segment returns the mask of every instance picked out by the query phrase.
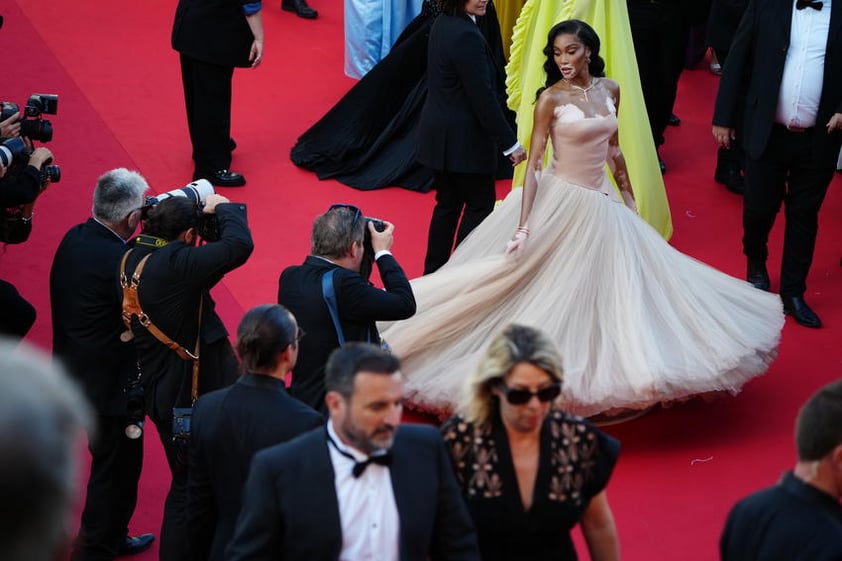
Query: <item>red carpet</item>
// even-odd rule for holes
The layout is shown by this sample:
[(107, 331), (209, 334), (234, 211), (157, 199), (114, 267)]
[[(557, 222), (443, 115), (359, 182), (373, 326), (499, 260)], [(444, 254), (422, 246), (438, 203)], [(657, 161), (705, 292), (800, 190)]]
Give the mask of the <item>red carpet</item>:
[[(31, 92), (60, 94), (59, 114), (53, 117), (55, 140), (49, 144), (64, 175), (38, 202), (33, 235), (28, 243), (0, 250), (0, 276), (12, 282), (39, 309), (39, 318), (28, 339), (47, 348), (50, 343), (48, 275), (52, 255), (65, 230), (88, 217), (94, 180), (105, 170), (121, 166), (139, 169), (158, 193), (188, 182), (192, 172), (176, 53), (168, 47), (174, 1), (119, 2), (24, 0), (1, 0), (0, 13), (6, 18), (0, 41), (4, 57), (2, 99), (22, 104)], [(749, 384), (738, 397), (685, 403), (606, 430), (623, 441), (624, 451), (609, 491), (626, 560), (671, 559), (690, 561), (715, 560), (718, 536), (728, 508), (738, 498), (773, 481), (793, 462), (792, 421), (799, 405), (817, 387), (839, 376), (842, 361), (837, 351), (842, 332), (841, 276), (842, 200), (837, 177), (825, 203), (808, 297), (827, 327), (811, 331), (787, 321), (779, 357), (767, 375)], [(351, 202), (398, 225), (395, 252), (411, 276), (419, 275), (433, 197), (395, 189), (362, 193), (333, 182), (323, 182), (293, 166), (287, 157), (294, 140), (353, 84), (342, 75), (342, 3), (335, 1), (313, 0), (321, 18), (309, 22), (277, 9), (277, 2), (265, 4), (266, 52), (264, 64), (257, 71), (239, 70), (235, 73), (234, 135), (239, 145), (233, 166), (250, 180), (246, 189), (221, 191), (248, 204), (257, 250), (245, 266), (228, 276), (215, 293), (222, 317), (233, 330), (245, 308), (275, 299), (280, 269), (301, 261), (308, 250), (311, 219), (334, 202)], [(709, 121), (717, 79), (702, 69), (684, 74), (676, 107), (682, 126), (670, 129), (662, 154), (669, 167), (666, 182), (676, 228), (672, 243), (681, 250), (736, 276), (744, 274), (740, 247), (740, 200), (712, 181), (715, 147), (711, 139)], [(131, 531), (158, 533), (168, 476), (160, 446), (150, 431), (138, 506)], [(780, 229), (775, 230), (770, 271), (779, 267)], [(155, 548), (135, 559), (149, 561), (157, 558)]]

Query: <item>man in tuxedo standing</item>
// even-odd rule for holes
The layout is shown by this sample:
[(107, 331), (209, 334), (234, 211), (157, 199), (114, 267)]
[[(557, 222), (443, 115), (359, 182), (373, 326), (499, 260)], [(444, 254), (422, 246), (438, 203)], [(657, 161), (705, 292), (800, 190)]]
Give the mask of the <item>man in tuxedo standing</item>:
[(437, 429), (419, 425), (401, 425), (403, 382), (398, 358), (370, 344), (353, 342), (333, 352), (327, 365), (327, 403), (331, 415), (327, 427), (308, 432), (294, 440), (259, 452), (254, 458), (244, 492), (242, 508), (235, 535), (227, 552), (226, 561), (273, 561), (279, 559), (307, 559), (311, 561), (335, 561), (339, 559), (376, 559), (384, 561), (458, 560), (479, 561), (476, 533), (459, 492), (450, 461)]
[(324, 424), (324, 418), (316, 411), (290, 396), (285, 389), (284, 378), (294, 366), (298, 355), (299, 341), (304, 336), (291, 313), (278, 304), (264, 304), (247, 311), (238, 326), (236, 347), (245, 373), (232, 386), (206, 394), (197, 400), (193, 411), (188, 480), (188, 527), (190, 539), (190, 559), (194, 561), (223, 561), (225, 548), (232, 536), (240, 507), (242, 490), (252, 456), (261, 449), (290, 440), (300, 434)]
[(121, 319), (121, 301), (118, 277), (119, 263), (140, 220), (148, 184), (140, 174), (121, 168), (109, 171), (98, 179), (93, 196), (93, 217), (69, 230), (58, 247), (51, 267), (50, 286), (54, 355), (66, 365), (71, 375), (79, 382), (96, 413), (96, 432), (89, 436), (89, 449), (92, 460), (80, 530), (73, 549), (71, 561), (109, 561), (120, 555), (138, 553), (150, 547), (154, 539), (152, 533), (129, 538), (128, 525), (137, 503), (137, 487), (142, 465), (143, 438), (129, 439), (124, 432), (127, 424), (127, 404), (126, 389), (130, 380), (137, 377), (137, 361), (133, 345), (120, 339), (124, 326)]
[(261, 14), (262, 2), (247, 0), (179, 0), (175, 16), (171, 39), (172, 46), (179, 54), (188, 126), (192, 145), (192, 155), (195, 165), (193, 179), (206, 179), (216, 186), (235, 187), (246, 185), (244, 175), (230, 170), (231, 154), (237, 145), (231, 137), (232, 78), (235, 67), (255, 68), (262, 62), (264, 35)]
[(735, 122), (742, 111), (743, 125), (743, 146), (746, 157), (743, 221), (743, 251), (747, 258), (747, 280), (759, 289), (770, 290), (770, 280), (766, 266), (768, 236), (783, 202), (786, 222), (779, 292), (786, 312), (804, 327), (821, 328), (821, 319), (805, 302), (806, 281), (813, 256), (818, 227), (818, 213), (833, 175), (842, 139), (842, 35), (842, 1), (780, 0), (752, 0), (742, 19), (729, 53), (719, 87), (713, 121), (713, 134), (720, 147), (729, 147), (734, 137)]
[(478, 17), (486, 14), (487, 0), (443, 0), (441, 13), (430, 30), (427, 74), (428, 94), (420, 117), (417, 153), (417, 161), (433, 170), (433, 185), (436, 192), (436, 203), (430, 223), (424, 274), (432, 273), (446, 263), (452, 251), (493, 209), (496, 200), (495, 176), (500, 153), (508, 156), (514, 166), (526, 159), (526, 155), (497, 100), (497, 72), (491, 48), (476, 23)]
[(776, 485), (755, 493), (737, 503), (730, 512), (720, 540), (720, 561), (837, 561), (842, 558), (842, 430), (842, 378), (818, 390), (804, 405), (799, 412), (796, 423), (795, 434), (797, 461), (793, 469), (785, 473)]

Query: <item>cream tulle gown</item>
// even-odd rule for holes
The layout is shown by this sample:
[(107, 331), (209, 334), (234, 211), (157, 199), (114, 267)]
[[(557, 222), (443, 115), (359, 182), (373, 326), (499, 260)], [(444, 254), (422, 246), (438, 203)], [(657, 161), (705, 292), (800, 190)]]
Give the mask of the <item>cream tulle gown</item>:
[(512, 191), (491, 215), (457, 248), (450, 261), (436, 273), (411, 281), (419, 309), (414, 318), (381, 326), (383, 336), (402, 360), (410, 406), (446, 415), (459, 400), (466, 377), (475, 367), (489, 340), (511, 322), (539, 327), (556, 342), (563, 356), (565, 373), (563, 407), (585, 417), (618, 409), (638, 409), (711, 391), (737, 392), (748, 380), (763, 373), (774, 358), (784, 320), (780, 298), (708, 266), (674, 249), (651, 227), (622, 203), (608, 180), (605, 168), (610, 139), (618, 124), (612, 107), (605, 117), (585, 117), (577, 106), (565, 105), (556, 109), (550, 133), (554, 149), (553, 161), (543, 172), (529, 220), (530, 236), (526, 248), (512, 257), (502, 254), (519, 221), (521, 190)]

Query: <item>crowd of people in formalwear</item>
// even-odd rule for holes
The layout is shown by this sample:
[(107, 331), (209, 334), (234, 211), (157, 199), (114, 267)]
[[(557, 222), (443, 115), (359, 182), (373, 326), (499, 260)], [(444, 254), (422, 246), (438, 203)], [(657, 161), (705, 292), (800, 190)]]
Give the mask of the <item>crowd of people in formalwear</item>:
[[(716, 389), (735, 391), (774, 360), (785, 313), (803, 326), (821, 328), (821, 320), (803, 299), (816, 238), (818, 212), (832, 178), (842, 141), (842, 80), (832, 69), (842, 68), (842, 3), (825, 0), (755, 0), (729, 3), (729, 13), (741, 12), (733, 38), (715, 46), (723, 68), (711, 129), (720, 149), (716, 174), (731, 190), (744, 192), (743, 228), (748, 282), (727, 276), (674, 251), (640, 219), (618, 136), (619, 84), (605, 76), (599, 37), (586, 21), (570, 20), (555, 24), (542, 48), (546, 84), (536, 93), (529, 159), (496, 99), (497, 68), (476, 21), (486, 13), (487, 0), (443, 0), (430, 33), (426, 100), (419, 118), (418, 159), (432, 171), (437, 203), (430, 224), (424, 278), (410, 280), (392, 252), (395, 224), (367, 217), (357, 205), (333, 204), (313, 221), (309, 256), (280, 272), (277, 303), (258, 305), (243, 314), (233, 346), (210, 292), (228, 273), (246, 263), (254, 248), (245, 205), (218, 194), (147, 201), (148, 183), (139, 173), (118, 167), (100, 176), (93, 192), (92, 216), (66, 233), (53, 258), (50, 287), (55, 365), (17, 360), (28, 348), (0, 347), (0, 455), (29, 451), (10, 427), (22, 427), (58, 459), (50, 469), (23, 453), (21, 465), (48, 483), (55, 503), (34, 501), (19, 527), (49, 508), (66, 510), (71, 451), (29, 420), (27, 384), (50, 398), (60, 434), (87, 429), (91, 466), (81, 524), (69, 554), (73, 561), (107, 561), (149, 549), (155, 534), (129, 535), (143, 461), (143, 419), (151, 419), (160, 438), (171, 477), (159, 538), (160, 561), (342, 560), (575, 560), (577, 555), (570, 532), (579, 525), (593, 561), (618, 561), (621, 547), (607, 492), (621, 447), (587, 416), (637, 414), (655, 405)], [(797, 464), (777, 485), (739, 502), (728, 516), (720, 546), (722, 561), (842, 560), (842, 382), (819, 389), (800, 410), (796, 424)], [(238, 2), (223, 9), (211, 0), (181, 0), (172, 37), (180, 59), (197, 179), (232, 188), (246, 181), (231, 169), (230, 92), (233, 67), (259, 65), (262, 55), (261, 2)], [(692, 21), (681, 2), (627, 0), (654, 144), (663, 143), (681, 68), (677, 55)], [(576, 338), (567, 325), (550, 326), (545, 300), (535, 310), (536, 279), (559, 271), (576, 296), (550, 314), (591, 318), (600, 329), (610, 324), (651, 326), (635, 298), (611, 299), (611, 295), (660, 293), (659, 306), (671, 325), (617, 345), (611, 336)], [(48, 561), (60, 555), (63, 518), (38, 521), (39, 545), (26, 530), (1, 545), (2, 559)], [(494, 210), (494, 173), (502, 157), (529, 165), (525, 187)], [(220, 60), (193, 17), (203, 13), (217, 23), (236, 15), (236, 54)], [(779, 297), (770, 293), (768, 235), (783, 204), (786, 222)], [(575, 283), (567, 257), (593, 241), (605, 251), (599, 272)], [(443, 422), (440, 427), (402, 423), (405, 403), (433, 403)], [(727, 332), (722, 303), (736, 292), (729, 312), (734, 346), (703, 337)], [(649, 357), (668, 345), (684, 355), (660, 371)], [(304, 0), (292, 0), (281, 7), (309, 20), (317, 16)], [(23, 473), (11, 472), (0, 495), (11, 497)], [(24, 384), (12, 391), (11, 373), (31, 371)], [(70, 388), (61, 367), (76, 381), (91, 408)], [(614, 400), (581, 391), (601, 384)], [(636, 267), (648, 269), (641, 279), (621, 276)], [(551, 166), (542, 166), (546, 146), (554, 148)], [(377, 268), (382, 290), (368, 280)]]

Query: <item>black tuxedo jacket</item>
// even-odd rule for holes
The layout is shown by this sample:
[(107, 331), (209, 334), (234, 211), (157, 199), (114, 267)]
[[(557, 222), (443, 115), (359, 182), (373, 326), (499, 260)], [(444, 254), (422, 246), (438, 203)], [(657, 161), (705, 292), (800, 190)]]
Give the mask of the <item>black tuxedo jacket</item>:
[(328, 271), (335, 268), (334, 285), (340, 322), (346, 342), (355, 341), (369, 341), (376, 344), (380, 341), (375, 322), (405, 319), (415, 314), (416, 305), (410, 284), (404, 272), (393, 256), (384, 254), (376, 262), (385, 290), (376, 288), (358, 273), (318, 257), (308, 256), (302, 265), (289, 267), (282, 272), (279, 282), (278, 302), (292, 312), (306, 335), (300, 342), (297, 364), (293, 371), (291, 391), (294, 396), (316, 409), (324, 412), (324, 368), (330, 352), (339, 347), (336, 331), (323, 298), (321, 278)]
[(230, 67), (250, 67), (249, 54), (254, 38), (240, 7), (252, 0), (179, 0), (175, 16), (171, 39), (173, 48), (188, 57), (202, 61)]
[(517, 138), (509, 125), (496, 97), (496, 69), (491, 50), (477, 25), (466, 15), (455, 16), (441, 15), (434, 22), (429, 36), (427, 78), (428, 94), (420, 117), (417, 154), (418, 161), (434, 170), (464, 173), (494, 174), (500, 153), (515, 145)]
[[(739, 26), (724, 69), (716, 101), (713, 124), (733, 128), (739, 114), (740, 96), (745, 94), (743, 147), (751, 158), (759, 158), (766, 148), (774, 121), (786, 54), (790, 44), (791, 22), (795, 2), (791, 0), (751, 0)], [(838, 130), (829, 135), (825, 126), (834, 113), (842, 113), (842, 2), (832, 2), (825, 58), (823, 83), (816, 124), (811, 134), (813, 159), (822, 165), (834, 165), (838, 156), (842, 135)]]
[(729, 50), (742, 17), (747, 7), (748, 0), (712, 0), (706, 27), (706, 39), (708, 45), (717, 49)]
[[(329, 454), (326, 429), (319, 428), (284, 444), (259, 452), (254, 458), (243, 496), (243, 505), (234, 537), (227, 552), (226, 561), (336, 561), (341, 551), (342, 539), (334, 472)], [(400, 522), (399, 548), (401, 561), (433, 561), (480, 560), (475, 530), (459, 491), (450, 461), (439, 433), (431, 426), (403, 425), (398, 428), (392, 450), (393, 462), (389, 468)]]
[(193, 410), (188, 491), (188, 528), (190, 535), (191, 559), (195, 561), (222, 561), (225, 549), (232, 536), (241, 504), (241, 493), (252, 457), (258, 450), (287, 441), (324, 423), (323, 416), (287, 394), (282, 381), (269, 376), (257, 374), (245, 374), (233, 386), (206, 394), (197, 401)]
[(50, 295), (52, 315), (53, 352), (68, 368), (72, 376), (78, 380), (98, 414), (112, 416), (126, 416), (126, 398), (124, 389), (129, 379), (136, 375), (136, 356), (132, 344), (120, 342), (119, 336), (125, 329), (121, 319), (121, 296), (118, 278), (119, 263), (126, 249), (126, 244), (111, 230), (91, 218), (70, 229), (62, 240), (55, 254), (50, 273)]

